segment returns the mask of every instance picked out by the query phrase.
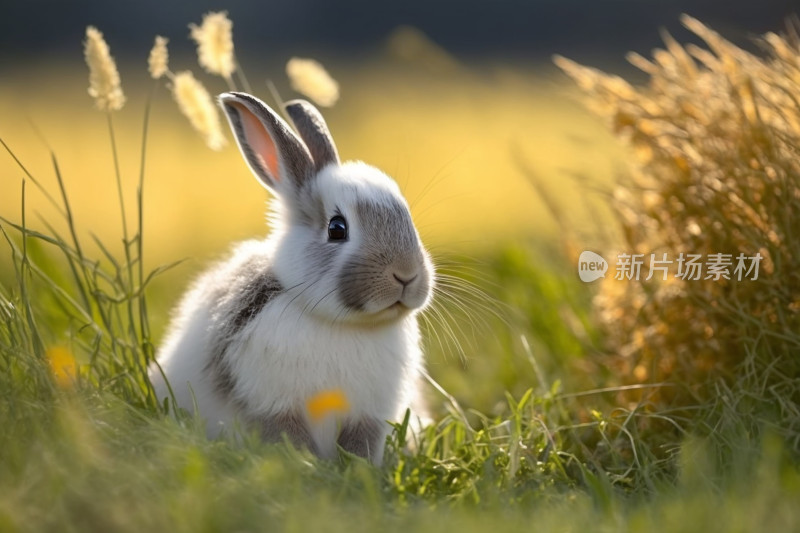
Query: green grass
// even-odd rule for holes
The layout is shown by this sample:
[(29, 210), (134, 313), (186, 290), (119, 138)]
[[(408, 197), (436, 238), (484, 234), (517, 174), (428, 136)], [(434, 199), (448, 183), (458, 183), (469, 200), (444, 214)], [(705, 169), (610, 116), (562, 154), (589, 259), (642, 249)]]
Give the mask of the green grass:
[[(271, 529), (293, 531), (411, 530), (418, 531), (482, 531), (488, 529), (563, 531), (789, 531), (797, 527), (796, 501), (800, 493), (800, 474), (787, 465), (778, 443), (768, 440), (759, 459), (747, 455), (738, 473), (713, 463), (713, 454), (699, 440), (685, 444), (679, 457), (683, 473), (676, 484), (662, 484), (646, 495), (620, 493), (602, 473), (574, 467), (583, 479), (570, 481), (560, 466), (570, 469), (569, 460), (549, 460), (546, 468), (523, 465), (515, 477), (508, 477), (508, 448), (481, 437), (478, 452), (465, 436), (456, 436), (458, 425), (451, 422), (452, 436), (441, 437), (453, 446), (450, 453), (391, 454), (386, 469), (378, 470), (357, 459), (338, 464), (321, 462), (282, 446), (264, 446), (253, 440), (234, 446), (224, 442), (209, 442), (194, 428), (145, 416), (123, 403), (96, 398), (58, 399), (46, 416), (28, 406), (28, 430), (35, 438), (6, 444), (3, 449), (22, 456), (18, 462), (3, 461), (0, 488), (0, 527), (7, 531), (219, 531)], [(420, 480), (427, 480), (428, 492), (420, 494)], [(456, 492), (462, 484), (470, 487), (460, 495)]]
[[(505, 530), (629, 531), (788, 531), (800, 524), (796, 503), (800, 493), (800, 472), (777, 436), (755, 437), (733, 424), (710, 437), (685, 439), (644, 404), (628, 411), (614, 406), (607, 393), (578, 388), (602, 376), (569, 377), (594, 350), (587, 295), (562, 262), (536, 266), (542, 254), (523, 246), (512, 247), (475, 265), (485, 280), (481, 286), (517, 311), (479, 316), (478, 330), (489, 328), (495, 340), (462, 342), (467, 364), (452, 356), (449, 342), (431, 344), (432, 372), (458, 399), (430, 393), (438, 414), (436, 423), (424, 429), (412, 450), (400, 445), (405, 426), (399, 425), (389, 444), (383, 469), (349, 456), (329, 463), (286, 445), (265, 445), (250, 437), (238, 442), (207, 440), (197, 420), (165, 417), (149, 402), (139, 363), (120, 363), (114, 354), (145, 358), (138, 323), (111, 320), (112, 328), (78, 326), (55, 283), (69, 292), (77, 291), (67, 262), (38, 245), (34, 235), (21, 242), (18, 235), (9, 240), (16, 248), (17, 285), (3, 286), (0, 329), (0, 499), (0, 531), (113, 531), (350, 530), (478, 531), (501, 527)], [(70, 346), (78, 354), (93, 347), (79, 338), (87, 328), (99, 337), (100, 353), (77, 355), (82, 364), (77, 383), (70, 386), (54, 378), (45, 349), (61, 331), (75, 336)], [(112, 302), (96, 286), (90, 296), (94, 317), (124, 315), (135, 289)], [(583, 327), (565, 326), (565, 305)], [(732, 410), (718, 418), (735, 422), (741, 415)], [(107, 287), (110, 292), (115, 276), (106, 271)], [(464, 329), (473, 323), (453, 313)], [(57, 248), (71, 250), (64, 241)]]

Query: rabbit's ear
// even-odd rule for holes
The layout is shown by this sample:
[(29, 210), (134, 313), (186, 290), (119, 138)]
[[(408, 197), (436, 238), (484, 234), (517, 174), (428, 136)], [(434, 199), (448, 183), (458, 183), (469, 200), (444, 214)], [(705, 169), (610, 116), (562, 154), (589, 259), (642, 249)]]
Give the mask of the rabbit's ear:
[(335, 144), (328, 128), (321, 114), (316, 107), (307, 101), (298, 99), (286, 103), (285, 108), (294, 126), (310, 151), (317, 172), (330, 163), (339, 164), (339, 157)]
[(287, 124), (262, 101), (246, 93), (222, 93), (219, 98), (235, 137), (240, 150), (252, 171), (261, 182), (275, 192), (283, 190), (299, 188), (305, 180), (311, 177), (314, 172), (313, 162), (303, 142), (298, 139)]

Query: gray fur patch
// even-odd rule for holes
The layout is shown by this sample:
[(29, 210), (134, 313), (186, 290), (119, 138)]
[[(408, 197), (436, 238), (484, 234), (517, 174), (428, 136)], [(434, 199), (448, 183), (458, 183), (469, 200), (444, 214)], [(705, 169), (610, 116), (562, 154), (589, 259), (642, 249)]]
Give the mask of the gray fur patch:
[(357, 203), (355, 212), (364, 236), (359, 252), (348, 260), (339, 274), (340, 297), (344, 305), (355, 310), (363, 310), (370, 299), (387, 289), (385, 271), (390, 265), (400, 270), (414, 270), (423, 261), (420, 248), (409, 212), (406, 207), (392, 197), (385, 202), (372, 202), (364, 199)]
[(211, 358), (208, 362), (205, 369), (211, 376), (219, 394), (224, 397), (230, 397), (235, 386), (235, 381), (226, 357), (229, 348), (241, 330), (249, 324), (273, 298), (283, 291), (281, 284), (270, 272), (252, 272), (257, 266), (246, 262), (234, 278), (242, 281), (233, 284), (228, 291), (220, 295), (217, 305), (213, 311), (215, 333)]
[(341, 432), (337, 440), (338, 445), (342, 447), (345, 451), (364, 458), (369, 459), (381, 454), (384, 444), (381, 439), (383, 432), (383, 426), (384, 422), (374, 418), (365, 418), (354, 422), (349, 423), (343, 427)]
[(317, 173), (330, 163), (339, 164), (339, 158), (337, 150), (329, 130), (320, 112), (311, 104), (303, 100), (294, 100), (286, 104), (285, 108), (292, 122), (309, 151), (314, 162)]
[(313, 453), (318, 455), (318, 451), (315, 445), (310, 432), (303, 417), (293, 412), (287, 412), (267, 416), (259, 420), (259, 425), (262, 439), (266, 442), (274, 443), (281, 442), (283, 433), (298, 448), (307, 448)]
[(274, 276), (270, 273), (266, 272), (246, 284), (239, 290), (237, 299), (239, 304), (238, 308), (233, 315), (229, 332), (231, 336), (243, 328), (278, 294), (283, 290), (282, 286)]
[(305, 182), (302, 188), (298, 191), (296, 204), (291, 211), (295, 222), (300, 225), (312, 228), (321, 228), (326, 222), (324, 210), (324, 204), (315, 185), (315, 179), (310, 179)]

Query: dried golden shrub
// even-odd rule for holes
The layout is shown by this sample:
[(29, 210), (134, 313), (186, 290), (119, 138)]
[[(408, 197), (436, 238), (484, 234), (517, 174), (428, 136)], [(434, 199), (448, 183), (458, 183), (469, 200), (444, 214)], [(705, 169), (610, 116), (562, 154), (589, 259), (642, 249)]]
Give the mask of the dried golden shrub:
[(708, 47), (682, 46), (665, 33), (666, 49), (655, 51), (651, 60), (632, 53), (628, 60), (649, 75), (649, 84), (641, 87), (559, 57), (555, 61), (585, 92), (592, 107), (608, 119), (611, 128), (633, 148), (631, 180), (615, 192), (615, 205), (628, 253), (677, 253), (763, 255), (758, 280), (721, 280), (603, 281), (595, 302), (609, 342), (610, 366), (627, 383), (673, 382), (680, 385), (659, 389), (658, 402), (683, 404), (713, 399), (723, 387), (736, 387), (758, 401), (775, 404), (784, 424), (800, 431), (800, 191), (800, 45), (792, 27), (787, 35), (767, 34), (759, 41), (764, 51), (763, 58), (743, 50), (689, 16), (682, 17), (683, 24), (702, 39)]

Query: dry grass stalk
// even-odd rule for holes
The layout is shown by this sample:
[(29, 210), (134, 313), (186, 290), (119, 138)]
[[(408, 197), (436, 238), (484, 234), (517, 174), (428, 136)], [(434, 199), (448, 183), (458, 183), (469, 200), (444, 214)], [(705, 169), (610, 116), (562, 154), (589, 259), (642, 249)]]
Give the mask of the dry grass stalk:
[(197, 50), (199, 63), (207, 72), (219, 75), (229, 81), (236, 67), (232, 34), (233, 23), (227, 16), (227, 12), (212, 12), (205, 15), (200, 26), (190, 23), (191, 36), (197, 44)]
[(287, 62), (286, 71), (291, 82), (292, 88), (304, 95), (320, 106), (327, 107), (333, 106), (339, 99), (339, 85), (317, 60), (293, 57)]
[(220, 150), (226, 143), (225, 138), (222, 132), (221, 124), (217, 108), (214, 104), (211, 96), (204, 86), (193, 75), (190, 71), (181, 71), (174, 76), (172, 89), (174, 97), (181, 111), (189, 120), (192, 125), (203, 137), (207, 145), (214, 150)]
[(97, 108), (104, 111), (113, 111), (120, 110), (125, 102), (125, 97), (121, 87), (121, 80), (113, 58), (101, 32), (94, 27), (88, 26), (86, 30), (86, 40), (84, 44), (85, 59), (90, 70), (90, 86), (88, 92), (95, 100)]
[(153, 48), (152, 48), (148, 58), (148, 71), (153, 79), (160, 79), (168, 70), (168, 48), (167, 50), (168, 39), (161, 36), (156, 36)]
[[(558, 57), (555, 62), (586, 91), (590, 105), (608, 119), (611, 127), (633, 147), (632, 182), (616, 191), (617, 206), (628, 253), (760, 254), (765, 258), (758, 281), (713, 280), (654, 282), (621, 282), (610, 279), (603, 283), (595, 301), (610, 341), (611, 365), (628, 382), (675, 380), (691, 389), (681, 402), (711, 397), (708, 378), (722, 376), (730, 383), (746, 383), (787, 413), (796, 412), (800, 401), (800, 356), (800, 259), (800, 89), (800, 50), (793, 40), (771, 33), (763, 37), (764, 58), (745, 52), (691, 17), (683, 16), (682, 23), (706, 42), (707, 49), (691, 45), (684, 47), (665, 34), (666, 50), (657, 50), (651, 60), (631, 54), (630, 61), (649, 75), (649, 85), (636, 88), (621, 79)], [(787, 426), (800, 430), (800, 420), (786, 418)]]

